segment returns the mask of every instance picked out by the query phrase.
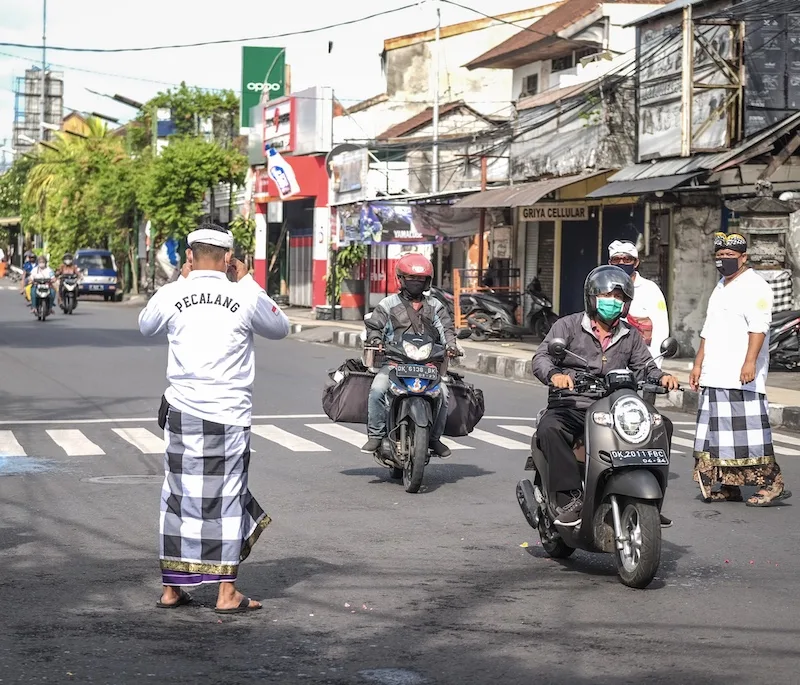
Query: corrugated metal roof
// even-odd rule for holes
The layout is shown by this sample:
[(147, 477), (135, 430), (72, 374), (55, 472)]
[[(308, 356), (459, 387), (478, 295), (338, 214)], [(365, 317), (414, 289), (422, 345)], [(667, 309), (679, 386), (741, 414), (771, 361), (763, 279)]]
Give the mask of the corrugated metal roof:
[(672, 190), (692, 179), (698, 177), (697, 173), (657, 177), (633, 180), (629, 181), (611, 182), (587, 195), (587, 199), (597, 199), (611, 197), (635, 196), (660, 191), (667, 191)]
[(737, 164), (748, 159), (747, 155), (756, 156), (760, 152), (758, 148), (764, 144), (775, 140), (788, 131), (800, 125), (800, 111), (747, 139), (732, 149), (717, 153), (704, 153), (684, 158), (673, 158), (632, 165), (621, 170), (609, 178), (610, 183), (707, 171), (722, 171), (725, 167)]
[(530, 183), (526, 183), (483, 191), (467, 197), (453, 205), (457, 208), (494, 208), (530, 206), (535, 204), (546, 195), (568, 185), (594, 177), (607, 171), (598, 171), (590, 173), (570, 176), (558, 177)]
[(673, 1), (623, 26), (623, 28), (634, 26), (651, 21), (659, 17), (673, 13), (689, 6), (702, 5), (713, 0), (673, 0)]

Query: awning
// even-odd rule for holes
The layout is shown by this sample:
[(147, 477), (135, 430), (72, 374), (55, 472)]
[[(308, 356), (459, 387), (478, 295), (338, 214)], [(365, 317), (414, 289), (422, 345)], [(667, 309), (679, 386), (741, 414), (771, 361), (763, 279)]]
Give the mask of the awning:
[(546, 195), (569, 185), (592, 178), (608, 171), (597, 171), (591, 173), (553, 178), (540, 181), (492, 189), (476, 193), (457, 202), (453, 206), (458, 209), (511, 208), (534, 205)]
[(21, 217), (8, 217), (6, 218), (0, 218), (0, 227), (5, 227), (19, 225), (21, 221)]
[(586, 195), (587, 199), (598, 199), (612, 197), (634, 196), (643, 195), (660, 191), (670, 191), (681, 186), (701, 174), (695, 173), (690, 174), (684, 174), (649, 178), (627, 181), (612, 182)]

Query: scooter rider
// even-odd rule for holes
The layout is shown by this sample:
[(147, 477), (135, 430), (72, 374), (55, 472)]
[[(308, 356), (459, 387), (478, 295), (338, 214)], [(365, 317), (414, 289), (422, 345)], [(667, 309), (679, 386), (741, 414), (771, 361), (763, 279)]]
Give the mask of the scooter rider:
[[(611, 370), (629, 368), (642, 381), (658, 383), (671, 390), (679, 388), (677, 379), (660, 371), (642, 337), (623, 322), (634, 296), (634, 287), (630, 277), (616, 266), (605, 265), (596, 268), (587, 277), (584, 287), (585, 311), (561, 318), (553, 326), (533, 358), (533, 372), (541, 382), (552, 386), (547, 409), (537, 427), (536, 439), (548, 462), (550, 482), (545, 484), (550, 492), (556, 493), (557, 522), (563, 525), (576, 525), (580, 523), (583, 500), (581, 475), (572, 447), (575, 439), (583, 435), (586, 411), (593, 399), (573, 392), (575, 372), (582, 370), (601, 377)], [(548, 352), (548, 344), (554, 337), (567, 341), (567, 349), (588, 361), (588, 368), (569, 354), (563, 359), (553, 359)], [(670, 441), (673, 427), (668, 418), (663, 417)], [(556, 395), (553, 390), (563, 391)]]
[[(450, 357), (458, 356), (455, 331), (452, 320), (446, 308), (438, 299), (423, 295), (432, 286), (433, 266), (429, 259), (418, 253), (409, 253), (400, 258), (396, 266), (396, 275), (401, 287), (399, 293), (384, 298), (365, 321), (367, 332), (367, 345), (380, 346), (384, 340), (391, 340), (395, 332), (415, 328), (415, 319), (423, 326), (435, 328)], [(370, 389), (368, 407), (368, 440), (362, 448), (362, 452), (371, 454), (378, 450), (386, 433), (387, 394), (389, 389), (389, 365), (384, 365), (376, 375)], [(442, 393), (430, 438), (429, 446), (438, 457), (448, 457), (452, 451), (440, 440), (445, 427), (448, 395), (446, 385), (441, 383)]]
[(62, 277), (68, 275), (79, 275), (80, 271), (76, 264), (74, 264), (73, 255), (70, 253), (65, 253), (63, 257), (62, 263), (56, 271), (55, 274), (58, 281), (57, 295), (58, 297), (58, 305), (61, 306), (63, 299), (63, 284)]

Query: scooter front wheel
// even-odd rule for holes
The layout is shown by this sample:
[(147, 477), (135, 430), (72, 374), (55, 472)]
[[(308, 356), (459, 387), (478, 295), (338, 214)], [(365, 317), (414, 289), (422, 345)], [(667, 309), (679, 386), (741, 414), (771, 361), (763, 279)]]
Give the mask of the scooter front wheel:
[(654, 502), (632, 499), (624, 500), (620, 520), (623, 537), (622, 549), (615, 549), (615, 557), (619, 576), (622, 583), (629, 587), (641, 589), (646, 587), (652, 582), (659, 568), (662, 542), (659, 510)]
[(422, 483), (428, 454), (429, 432), (427, 427), (422, 427), (411, 424), (406, 432), (407, 439), (410, 443), (410, 449), (406, 450), (407, 457), (403, 471), (403, 483), (407, 493), (418, 493)]

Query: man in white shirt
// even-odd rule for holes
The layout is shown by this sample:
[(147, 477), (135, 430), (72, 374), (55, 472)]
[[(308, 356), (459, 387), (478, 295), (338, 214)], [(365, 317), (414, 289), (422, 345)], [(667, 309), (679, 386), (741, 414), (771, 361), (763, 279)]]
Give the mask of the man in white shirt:
[(215, 224), (204, 224), (188, 236), (187, 265), (178, 280), (160, 288), (139, 316), (140, 331), (148, 337), (166, 331), (169, 342), (167, 376), (169, 383), (158, 418), (166, 439), (165, 479), (162, 491), (160, 525), (160, 553), (163, 589), (158, 608), (175, 608), (189, 603), (192, 597), (182, 588), (207, 583), (219, 583), (216, 612), (237, 613), (260, 609), (262, 605), (239, 592), (235, 585), (238, 568), (270, 520), (248, 489), (252, 390), (255, 373), (253, 334), (276, 340), (289, 334), (288, 318), (249, 275), (244, 264), (232, 258), (233, 235)]
[[(630, 276), (634, 284), (634, 298), (625, 322), (640, 332), (654, 358), (661, 354), (661, 344), (669, 335), (669, 318), (665, 298), (658, 285), (654, 282), (642, 276), (638, 271), (640, 263), (637, 247), (631, 242), (616, 240), (609, 245), (609, 264), (619, 267)], [(657, 359), (656, 363), (661, 369), (662, 359)]]
[(706, 319), (700, 335), (700, 345), (690, 377), (691, 389), (701, 390), (694, 450), (695, 464), (694, 477), (706, 502), (743, 501), (740, 486), (755, 486), (761, 489), (746, 502), (748, 506), (770, 506), (790, 497), (774, 454), (766, 392), (766, 381), (769, 363), (769, 331), (772, 315), (773, 291), (769, 284), (747, 265), (747, 241), (742, 235), (717, 233), (714, 238), (716, 265), (721, 277), (708, 302)]

